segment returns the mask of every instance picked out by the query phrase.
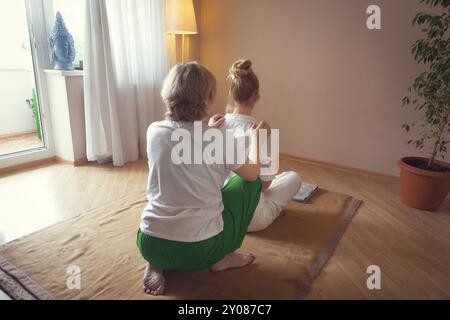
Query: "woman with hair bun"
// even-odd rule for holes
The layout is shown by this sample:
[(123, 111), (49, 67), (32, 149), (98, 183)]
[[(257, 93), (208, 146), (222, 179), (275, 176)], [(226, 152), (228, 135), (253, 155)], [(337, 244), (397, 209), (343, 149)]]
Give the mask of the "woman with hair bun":
[[(259, 80), (252, 68), (252, 62), (249, 60), (237, 60), (231, 67), (227, 78), (229, 85), (229, 103), (225, 117), (219, 114), (214, 115), (209, 122), (223, 122), (221, 128), (234, 130), (236, 133), (246, 131), (259, 123), (251, 114), (260, 98), (260, 91)], [(275, 175), (266, 175), (262, 174), (260, 177), (263, 185), (261, 196), (253, 218), (248, 230), (250, 232), (262, 231), (272, 224), (293, 197), (298, 191), (301, 185), (301, 181), (299, 176), (296, 172), (290, 171)], [(270, 151), (270, 144), (266, 148)]]

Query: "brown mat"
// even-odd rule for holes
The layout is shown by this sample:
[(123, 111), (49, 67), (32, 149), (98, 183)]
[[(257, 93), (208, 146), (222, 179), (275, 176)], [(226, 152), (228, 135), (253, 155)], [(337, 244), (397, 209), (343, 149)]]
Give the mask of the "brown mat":
[[(141, 212), (146, 203), (145, 196), (139, 194), (112, 203), (0, 247), (0, 288), (13, 298), (24, 299), (153, 299), (142, 292), (142, 278), (145, 262), (134, 245)], [(331, 255), (360, 205), (360, 201), (348, 196), (322, 190), (307, 204), (291, 203), (273, 225), (263, 232), (250, 234), (246, 238), (242, 249), (251, 251), (258, 259), (249, 267), (215, 274), (205, 271), (191, 273), (179, 271), (171, 271), (166, 274), (167, 282), (166, 295), (156, 299), (303, 299), (308, 293), (313, 281)], [(67, 268), (74, 265), (81, 269), (81, 289), (69, 290), (66, 285), (68, 277)]]

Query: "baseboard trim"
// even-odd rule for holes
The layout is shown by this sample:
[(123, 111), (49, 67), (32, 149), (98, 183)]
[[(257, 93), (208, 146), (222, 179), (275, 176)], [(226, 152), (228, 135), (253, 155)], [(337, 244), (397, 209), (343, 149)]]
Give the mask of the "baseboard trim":
[[(391, 181), (398, 182), (400, 178), (395, 176), (356, 168), (352, 167), (335, 164), (318, 160), (301, 157), (283, 153), (280, 155), (280, 159), (289, 160), (293, 160), (311, 164), (335, 170), (361, 175), (368, 176)], [(3, 168), (0, 168), (0, 176), (18, 171), (53, 163), (63, 163), (72, 165), (76, 167), (85, 165), (89, 163), (87, 159), (80, 159), (73, 161), (66, 160), (57, 156), (47, 158), (26, 163), (7, 167)]]
[(21, 164), (11, 166), (3, 168), (0, 168), (0, 176), (7, 175), (18, 171), (35, 168), (36, 167), (57, 163), (62, 163), (71, 165), (77, 167), (82, 166), (88, 164), (88, 159), (80, 159), (73, 161), (66, 160), (58, 156), (54, 156), (48, 158), (42, 159)]
[(83, 166), (88, 164), (90, 162), (86, 159), (78, 159), (74, 161), (74, 166), (78, 167), (79, 166)]
[(280, 154), (280, 159), (289, 160), (293, 160), (312, 164), (318, 166), (330, 169), (366, 176), (372, 177), (380, 179), (387, 180), (394, 182), (399, 182), (399, 177), (372, 171), (341, 165), (332, 163), (319, 160), (301, 157), (283, 153)]
[(72, 161), (64, 159), (56, 155), (55, 160), (58, 163), (62, 163), (72, 165), (76, 167), (81, 166), (88, 164), (88, 160), (86, 159), (79, 159)]
[(45, 165), (48, 165), (56, 162), (56, 157), (53, 157), (55, 156), (47, 158), (38, 160), (25, 163), (11, 166), (3, 168), (0, 168), (0, 176), (10, 174), (15, 172)]
[(14, 133), (8, 134), (0, 135), (0, 139), (9, 138), (11, 138), (25, 135), (32, 134), (37, 134), (37, 131), (35, 130), (28, 130), (30, 131), (26, 131)]

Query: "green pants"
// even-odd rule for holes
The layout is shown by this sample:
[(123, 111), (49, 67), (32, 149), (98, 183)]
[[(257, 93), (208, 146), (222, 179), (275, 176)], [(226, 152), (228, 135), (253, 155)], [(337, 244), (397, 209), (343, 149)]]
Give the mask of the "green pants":
[(143, 234), (139, 229), (137, 237), (137, 245), (144, 259), (153, 265), (165, 270), (176, 269), (180, 270), (193, 271), (205, 269), (220, 261), (228, 254), (240, 248), (259, 201), (262, 186), (259, 178), (253, 182), (248, 182), (236, 175), (222, 190), (222, 195), (224, 207), (222, 214), (224, 224), (223, 231), (219, 234), (211, 238), (197, 242), (181, 242), (162, 239)]

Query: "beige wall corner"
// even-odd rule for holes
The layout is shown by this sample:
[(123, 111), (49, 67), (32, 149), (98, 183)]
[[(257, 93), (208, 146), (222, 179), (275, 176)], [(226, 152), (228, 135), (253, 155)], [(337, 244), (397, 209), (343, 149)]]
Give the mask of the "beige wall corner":
[(251, 59), (261, 82), (261, 101), (256, 107), (255, 114), (258, 118), (268, 120), (273, 128), (280, 128), (280, 151), (288, 154), (391, 175), (399, 175), (396, 160), (402, 156), (418, 154), (416, 150), (406, 145), (408, 137), (401, 129), (401, 123), (416, 120), (417, 115), (401, 107), (401, 100), (419, 70), (410, 53), (410, 47), (420, 34), (411, 27), (412, 18), (424, 7), (418, 1), (404, 0), (380, 0), (375, 3), (381, 7), (382, 21), (382, 30), (369, 30), (366, 26), (368, 1), (354, 0), (337, 1), (327, 0), (226, 0), (201, 0), (200, 41), (200, 61), (214, 73), (218, 81), (218, 96), (214, 107), (216, 111), (223, 112), (227, 96), (226, 74), (229, 67), (236, 59), (244, 57)]

